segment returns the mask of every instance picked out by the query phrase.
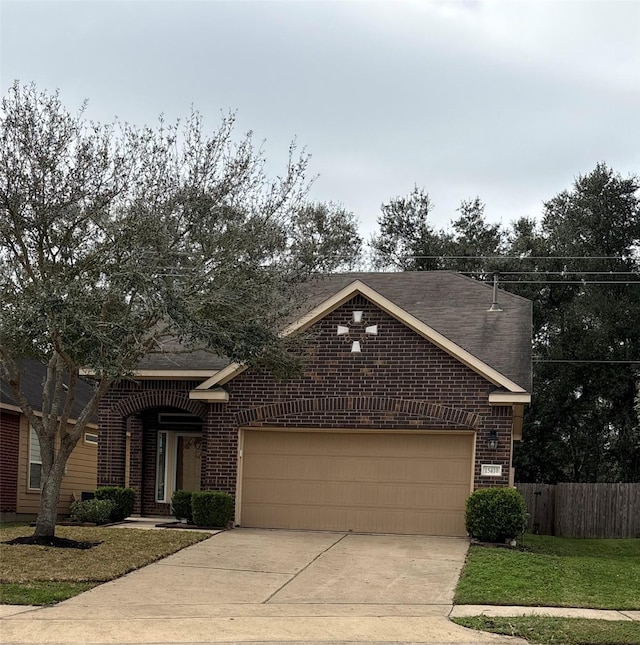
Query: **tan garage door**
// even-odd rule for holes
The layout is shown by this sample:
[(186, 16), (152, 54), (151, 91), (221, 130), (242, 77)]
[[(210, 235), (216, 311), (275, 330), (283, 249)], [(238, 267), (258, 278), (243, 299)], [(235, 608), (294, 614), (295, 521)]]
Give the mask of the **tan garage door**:
[(240, 522), (242, 526), (278, 528), (310, 529), (456, 536), (465, 535), (464, 520), (465, 501), (470, 492), (473, 451), (473, 436), (469, 434), (448, 434), (252, 431), (244, 430)]

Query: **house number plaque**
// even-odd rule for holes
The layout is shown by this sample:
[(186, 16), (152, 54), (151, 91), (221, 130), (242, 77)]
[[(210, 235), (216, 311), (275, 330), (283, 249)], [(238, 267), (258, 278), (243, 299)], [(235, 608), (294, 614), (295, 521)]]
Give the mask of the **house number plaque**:
[(481, 464), (481, 476), (498, 476), (498, 477), (502, 475), (502, 465), (486, 464)]

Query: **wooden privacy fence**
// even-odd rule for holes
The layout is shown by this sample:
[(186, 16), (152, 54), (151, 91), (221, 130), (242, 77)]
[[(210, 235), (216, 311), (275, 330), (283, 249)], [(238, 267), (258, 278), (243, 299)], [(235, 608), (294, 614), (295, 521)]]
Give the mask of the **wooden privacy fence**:
[(523, 496), (529, 513), (527, 529), (535, 533), (568, 537), (591, 538), (640, 538), (640, 483), (600, 483), (592, 484), (564, 483), (555, 485), (520, 483), (515, 486)]

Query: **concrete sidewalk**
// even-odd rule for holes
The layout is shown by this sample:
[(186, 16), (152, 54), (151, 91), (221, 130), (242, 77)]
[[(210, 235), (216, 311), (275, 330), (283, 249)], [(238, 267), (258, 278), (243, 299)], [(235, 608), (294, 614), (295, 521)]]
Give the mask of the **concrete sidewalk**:
[(549, 607), (507, 606), (477, 605), (455, 605), (448, 617), (453, 618), (467, 617), (483, 615), (491, 617), (543, 616), (593, 619), (615, 621), (640, 621), (640, 611), (603, 610), (583, 608)]

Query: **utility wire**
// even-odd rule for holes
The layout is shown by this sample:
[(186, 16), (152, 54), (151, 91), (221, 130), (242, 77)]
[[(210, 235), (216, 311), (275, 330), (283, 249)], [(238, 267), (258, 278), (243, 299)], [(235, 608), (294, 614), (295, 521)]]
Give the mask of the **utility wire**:
[(484, 275), (488, 273), (496, 273), (500, 276), (505, 275), (635, 275), (640, 277), (640, 273), (637, 271), (571, 271), (567, 270), (563, 271), (538, 271), (534, 270), (530, 271), (490, 271), (492, 270), (482, 271), (477, 270), (471, 271), (466, 271), (462, 270), (458, 272), (460, 273), (472, 275)]
[(590, 285), (613, 285), (618, 284), (623, 285), (640, 284), (640, 278), (637, 280), (611, 280), (607, 281), (601, 280), (596, 281), (578, 280), (537, 280), (539, 281), (531, 280), (500, 280), (498, 284), (545, 284)]
[(443, 260), (450, 259), (475, 259), (498, 260), (507, 260), (511, 259), (522, 260), (531, 260), (570, 259), (579, 260), (583, 259), (590, 260), (607, 260), (609, 259), (627, 261), (625, 260), (638, 260), (639, 258), (633, 255), (625, 256), (529, 256), (525, 255), (507, 256), (481, 256), (465, 255), (461, 256), (437, 255), (425, 255), (423, 256), (405, 256), (406, 259), (439, 259)]
[(532, 361), (538, 363), (563, 363), (586, 364), (640, 364), (640, 360), (585, 360), (563, 359), (543, 359), (533, 358)]

